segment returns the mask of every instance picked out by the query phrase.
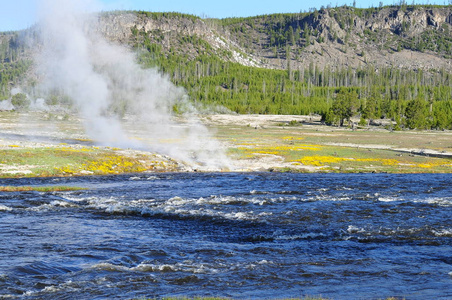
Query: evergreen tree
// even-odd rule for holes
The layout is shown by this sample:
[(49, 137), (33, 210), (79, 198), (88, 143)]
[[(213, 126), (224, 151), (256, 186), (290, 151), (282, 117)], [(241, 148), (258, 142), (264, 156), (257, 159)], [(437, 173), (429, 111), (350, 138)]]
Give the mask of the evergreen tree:
[(419, 98), (409, 101), (406, 107), (405, 111), (406, 121), (406, 125), (411, 129), (426, 129), (428, 124), (427, 115), (427, 102)]

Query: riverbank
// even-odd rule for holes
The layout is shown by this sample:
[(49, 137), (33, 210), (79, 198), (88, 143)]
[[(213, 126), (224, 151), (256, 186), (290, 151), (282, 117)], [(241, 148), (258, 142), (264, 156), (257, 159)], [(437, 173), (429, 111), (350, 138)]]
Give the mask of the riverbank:
[[(353, 173), (364, 172), (413, 173), (452, 173), (452, 133), (447, 131), (390, 131), (382, 127), (374, 127), (355, 129), (331, 127), (322, 125), (318, 118), (305, 116), (235, 115), (213, 115), (203, 116), (201, 120), (217, 140), (232, 162), (231, 169), (211, 169), (188, 164), (165, 155), (139, 149), (110, 147), (99, 145), (85, 135), (81, 120), (76, 117), (61, 113), (36, 112), (32, 113), (0, 112), (0, 177), (70, 176), (89, 175), (103, 175), (144, 172), (187, 172), (196, 170), (219, 171), (281, 171), (304, 172), (340, 172)], [(134, 138), (139, 141), (141, 137), (134, 131)]]
[(207, 122), (217, 130), (217, 138), (230, 144), (228, 151), (240, 167), (254, 171), (263, 170), (306, 172), (341, 172), (350, 173), (371, 172), (378, 173), (382, 172), (393, 173), (448, 173), (452, 171), (452, 133), (447, 131), (392, 131), (376, 126), (355, 129), (334, 127), (322, 125), (319, 119), (314, 119), (304, 116), (234, 116), (221, 115), (210, 116)]
[(78, 117), (64, 113), (34, 112), (29, 113), (7, 112), (0, 112), (0, 177), (38, 177), (61, 176), (110, 175), (128, 173), (153, 172), (180, 172), (191, 171), (190, 167), (165, 155), (139, 149), (112, 147), (98, 144), (86, 135), (82, 122)]

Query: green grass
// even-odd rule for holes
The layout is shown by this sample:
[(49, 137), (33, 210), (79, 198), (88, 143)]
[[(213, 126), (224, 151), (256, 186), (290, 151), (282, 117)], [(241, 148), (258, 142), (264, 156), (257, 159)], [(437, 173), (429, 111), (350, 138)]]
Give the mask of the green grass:
[[(360, 130), (354, 131), (344, 128), (317, 126), (282, 127), (274, 123), (258, 128), (242, 125), (213, 125), (217, 139), (229, 145), (226, 153), (233, 159), (239, 160), (245, 171), (247, 165), (257, 166), (263, 162), (259, 159), (265, 158), (268, 162), (263, 168), (281, 171), (306, 172), (340, 172), (347, 173), (370, 172), (405, 173), (452, 173), (452, 159), (422, 156), (391, 150), (384, 147), (403, 149), (429, 149), (439, 151), (452, 152), (452, 132), (411, 131), (391, 132), (383, 130)], [(95, 175), (104, 175), (141, 172), (146, 171), (178, 171), (179, 167), (176, 162), (151, 154), (127, 152), (115, 148), (60, 144), (52, 147), (31, 148), (18, 145), (0, 145), (0, 178)], [(270, 155), (277, 156), (272, 165), (272, 159)]]
[(0, 192), (18, 192), (29, 191), (46, 192), (67, 191), (76, 191), (85, 189), (80, 187), (62, 186), (0, 186)]
[(106, 175), (128, 173), (134, 173), (146, 171), (174, 171), (177, 167), (174, 162), (165, 160), (155, 155), (151, 154), (124, 155), (119, 149), (110, 148), (88, 147), (69, 147), (65, 145), (58, 147), (24, 148), (13, 145), (8, 149), (0, 149), (0, 178), (23, 177), (38, 177), (61, 176), (84, 175)]
[(451, 134), (446, 132), (409, 132), (369, 131), (354, 131), (332, 127), (323, 127), (319, 129), (313, 129), (306, 126), (299, 128), (287, 128), (270, 127), (258, 130), (244, 126), (220, 126), (218, 130), (218, 137), (231, 145), (228, 153), (233, 157), (240, 160), (254, 160), (265, 155), (276, 155), (284, 158), (285, 166), (275, 169), (282, 171), (305, 171), (314, 169), (319, 172), (342, 172), (346, 173), (369, 172), (408, 173), (452, 173), (452, 159), (414, 155), (384, 148), (385, 147), (400, 149), (428, 149), (452, 152)]

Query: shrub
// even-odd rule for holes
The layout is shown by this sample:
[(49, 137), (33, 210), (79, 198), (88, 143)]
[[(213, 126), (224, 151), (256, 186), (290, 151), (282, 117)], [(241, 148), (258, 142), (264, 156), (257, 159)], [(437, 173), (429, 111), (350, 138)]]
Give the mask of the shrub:
[(13, 95), (11, 99), (11, 102), (13, 106), (17, 109), (25, 109), (29, 107), (31, 103), (31, 102), (25, 94), (21, 93), (16, 93), (18, 94)]

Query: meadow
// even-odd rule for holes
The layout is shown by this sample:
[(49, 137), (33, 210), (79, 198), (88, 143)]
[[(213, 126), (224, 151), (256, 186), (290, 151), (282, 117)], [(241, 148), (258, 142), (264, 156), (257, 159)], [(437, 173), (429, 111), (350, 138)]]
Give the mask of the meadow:
[[(369, 173), (452, 173), (452, 131), (389, 131), (382, 127), (360, 128), (353, 130), (349, 128), (326, 126), (315, 120), (311, 122), (303, 122), (301, 116), (237, 115), (210, 115), (203, 118), (204, 123), (222, 145), (233, 164), (232, 169), (220, 171), (246, 171), (314, 172)], [(0, 136), (0, 177), (70, 176), (91, 175), (109, 175), (126, 173), (190, 171), (192, 168), (163, 155), (146, 151), (100, 146), (84, 136), (82, 127), (75, 119), (51, 120), (36, 117), (33, 121), (15, 123), (25, 118), (20, 118), (10, 113), (1, 113), (0, 126), (4, 129)], [(26, 126), (33, 127), (33, 135), (21, 134)]]
[(263, 169), (278, 171), (311, 172), (342, 172), (346, 173), (369, 172), (408, 173), (448, 173), (452, 171), (452, 148), (451, 133), (444, 131), (390, 131), (380, 128), (366, 128), (354, 130), (347, 128), (324, 126), (314, 123), (306, 125), (299, 122), (289, 122), (287, 116), (282, 122), (255, 126), (239, 126), (231, 124), (223, 124), (216, 127), (218, 138), (230, 144), (228, 153), (237, 160), (239, 165), (250, 165), (261, 162)]

